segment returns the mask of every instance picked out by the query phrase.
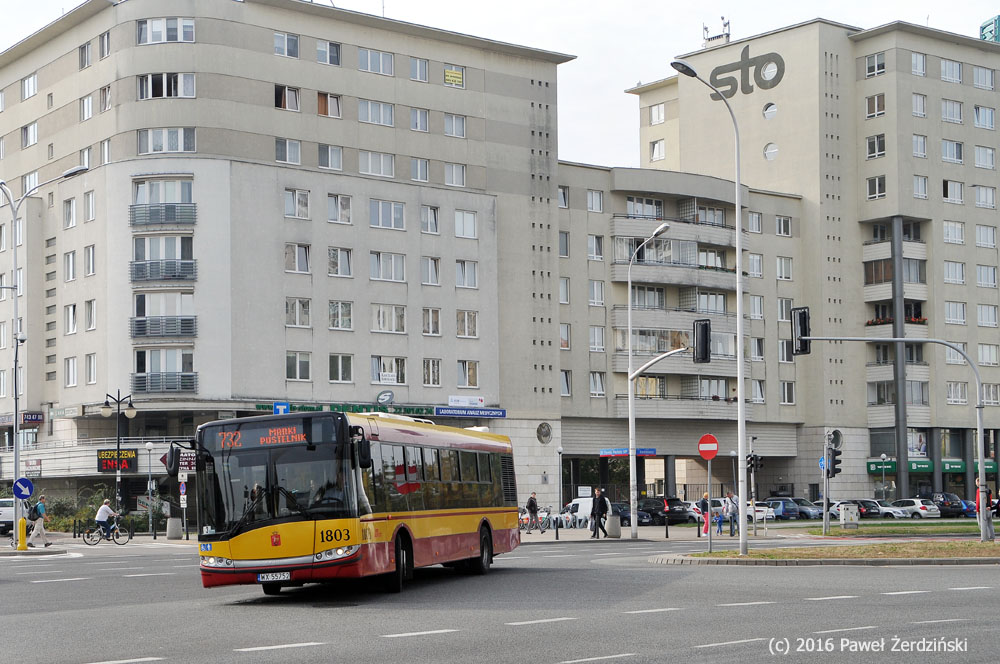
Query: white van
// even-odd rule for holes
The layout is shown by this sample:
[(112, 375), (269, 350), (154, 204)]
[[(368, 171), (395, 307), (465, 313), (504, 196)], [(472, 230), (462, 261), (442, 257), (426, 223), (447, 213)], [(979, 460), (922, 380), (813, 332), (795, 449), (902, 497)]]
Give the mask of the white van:
[(13, 530), (14, 502), (14, 498), (0, 498), (0, 534), (5, 534)]

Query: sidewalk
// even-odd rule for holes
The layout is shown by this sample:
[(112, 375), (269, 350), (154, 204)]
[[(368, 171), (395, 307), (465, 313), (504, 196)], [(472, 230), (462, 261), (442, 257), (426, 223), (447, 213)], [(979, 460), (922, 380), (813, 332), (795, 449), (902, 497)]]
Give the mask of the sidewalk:
[[(707, 536), (697, 537), (698, 530), (694, 526), (682, 525), (669, 526), (669, 537), (664, 526), (638, 526), (638, 541), (703, 541), (707, 543)], [(763, 525), (758, 523), (758, 535), (754, 537), (752, 525), (748, 529), (749, 540), (772, 539), (780, 535), (803, 534), (808, 526), (797, 528), (782, 527), (776, 528), (769, 522), (766, 537)], [(534, 529), (531, 534), (521, 531), (521, 545), (540, 544), (549, 544), (556, 541), (554, 529), (547, 529), (543, 534)], [(592, 533), (588, 528), (559, 528), (559, 541), (577, 542), (590, 540)], [(724, 526), (723, 535), (712, 534), (715, 541), (737, 541), (739, 536), (730, 538), (728, 534), (728, 526)], [(631, 529), (623, 526), (620, 538), (607, 538), (614, 541), (631, 539)], [(601, 540), (605, 539), (602, 534)]]

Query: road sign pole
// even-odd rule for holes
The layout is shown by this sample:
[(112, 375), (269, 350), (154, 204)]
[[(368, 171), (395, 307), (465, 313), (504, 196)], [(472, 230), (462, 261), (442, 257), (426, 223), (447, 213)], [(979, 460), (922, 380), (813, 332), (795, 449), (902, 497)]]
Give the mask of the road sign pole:
[(824, 487), (823, 504), (823, 536), (829, 535), (829, 512), (830, 508), (829, 493), (830, 482), (828, 474), (825, 468), (829, 463), (828, 446), (826, 442), (824, 444), (824, 463), (821, 469)]
[[(710, 457), (708, 460), (708, 507), (709, 517), (712, 516), (712, 504), (711, 502), (712, 498), (711, 494), (712, 474), (712, 461)], [(712, 519), (709, 518), (708, 526), (708, 548), (710, 554), (713, 550), (712, 529)]]

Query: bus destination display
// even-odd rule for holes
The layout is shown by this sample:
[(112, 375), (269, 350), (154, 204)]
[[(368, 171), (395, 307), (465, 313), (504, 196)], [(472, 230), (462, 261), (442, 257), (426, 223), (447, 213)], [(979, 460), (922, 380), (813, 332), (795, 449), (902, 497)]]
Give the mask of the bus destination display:
[(228, 449), (278, 445), (310, 442), (303, 421), (284, 421), (279, 424), (272, 424), (268, 426), (253, 426), (221, 427), (211, 432), (211, 437), (219, 449)]
[(126, 472), (137, 472), (137, 449), (121, 449), (119, 454), (119, 450), (113, 449), (99, 449), (97, 452), (98, 473), (115, 472), (119, 470)]

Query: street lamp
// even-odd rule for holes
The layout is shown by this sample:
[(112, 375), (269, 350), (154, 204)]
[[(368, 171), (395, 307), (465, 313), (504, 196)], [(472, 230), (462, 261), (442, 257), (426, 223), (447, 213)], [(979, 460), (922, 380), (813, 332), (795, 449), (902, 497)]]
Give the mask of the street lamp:
[(557, 488), (557, 497), (558, 495), (555, 519), (555, 537), (557, 541), (559, 538), (559, 529), (561, 520), (562, 500), (562, 461), (563, 447), (559, 446), (556, 450), (558, 457)]
[(669, 229), (669, 224), (664, 222), (632, 252), (627, 271), (627, 316), (628, 340), (627, 344), (628, 362), (627, 390), (628, 412), (629, 458), (630, 513), (631, 539), (638, 539), (636, 447), (633, 371), (632, 326), (632, 305), (631, 270), (639, 252), (645, 245), (665, 232)]
[[(671, 66), (681, 74), (696, 79), (715, 92), (724, 103), (732, 119), (735, 139), (735, 195), (736, 227), (735, 240), (736, 262), (736, 330), (737, 392), (737, 421), (739, 469), (739, 496), (740, 524), (746, 524), (746, 414), (745, 410), (744, 359), (743, 277), (742, 268), (742, 226), (739, 128), (734, 112), (727, 98), (714, 86), (700, 77), (690, 64), (680, 59), (671, 61)], [(739, 533), (740, 555), (747, 555), (747, 533), (745, 528), (741, 527)]]
[(882, 463), (882, 488), (883, 500), (886, 500), (886, 492), (885, 469), (885, 464), (887, 459), (887, 455), (883, 452), (880, 456)]
[(735, 484), (737, 478), (736, 475), (736, 451), (731, 449), (730, 453), (732, 469), (732, 476)]
[[(14, 405), (12, 439), (14, 450), (12, 481), (16, 481), (20, 473), (20, 447), (18, 439), (19, 427), (19, 373), (18, 354), (19, 346), (25, 342), (27, 338), (21, 327), (18, 311), (18, 298), (21, 293), (18, 289), (21, 285), (18, 275), (17, 259), (18, 233), (18, 214), (24, 201), (42, 187), (62, 179), (67, 179), (87, 171), (89, 166), (79, 165), (66, 170), (60, 175), (38, 184), (26, 190), (19, 199), (15, 199), (6, 181), (0, 180), (0, 192), (11, 210), (12, 226), (12, 277), (14, 282), (9, 288), (13, 288), (14, 352), (13, 381)], [(20, 549), (25, 545), (18, 542), (19, 532), (18, 525), (21, 509), (21, 501), (14, 500), (14, 546)]]
[[(101, 408), (101, 415), (104, 417), (110, 417), (114, 411), (116, 415), (116, 511), (121, 511), (121, 455), (120, 451), (121, 441), (121, 415), (122, 411), (121, 407), (122, 403), (127, 401), (125, 412), (125, 416), (129, 419), (133, 419), (136, 415), (136, 410), (133, 405), (131, 399), (131, 395), (121, 396), (120, 390), (116, 390), (116, 397), (106, 393), (106, 400)], [(115, 402), (116, 408), (114, 410), (110, 404), (111, 400)]]
[(148, 507), (147, 511), (148, 515), (149, 532), (153, 533), (153, 518), (152, 514), (153, 494), (152, 470), (151, 457), (151, 453), (153, 448), (153, 444), (151, 441), (147, 441), (145, 445), (147, 452), (147, 464), (148, 472), (147, 487)]

